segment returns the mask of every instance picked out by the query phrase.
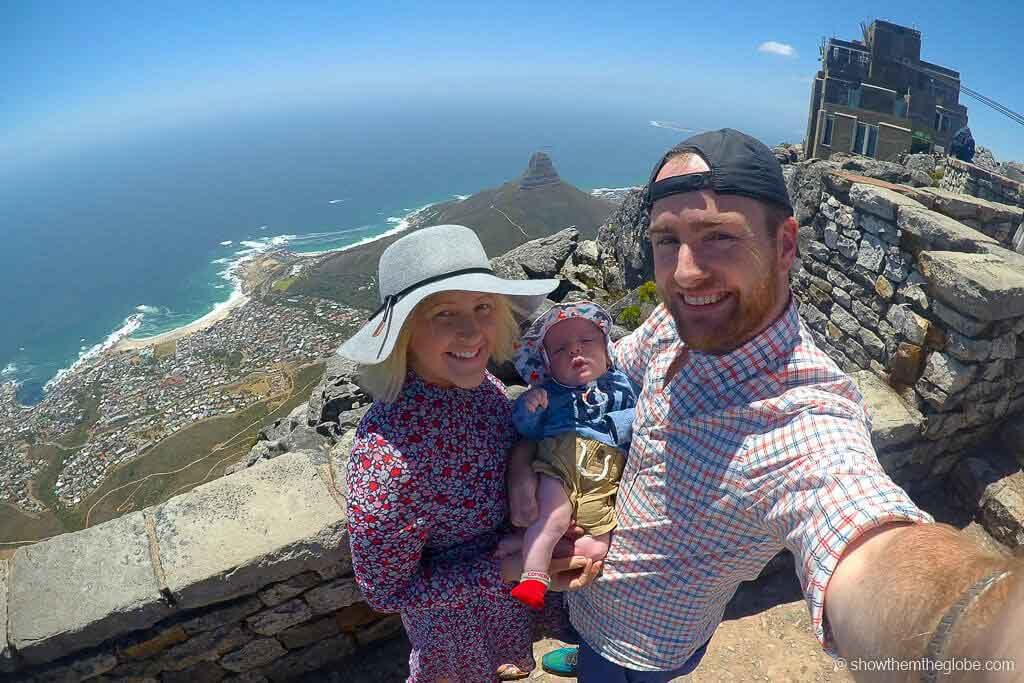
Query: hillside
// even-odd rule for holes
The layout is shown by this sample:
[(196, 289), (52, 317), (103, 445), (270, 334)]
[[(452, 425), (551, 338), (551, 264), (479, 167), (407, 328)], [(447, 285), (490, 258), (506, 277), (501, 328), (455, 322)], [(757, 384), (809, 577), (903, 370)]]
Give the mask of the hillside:
[[(476, 231), (489, 256), (500, 255), (528, 241), (553, 234), (564, 228), (575, 225), (584, 239), (592, 239), (613, 208), (612, 204), (578, 189), (560, 178), (547, 154), (538, 151), (532, 155), (528, 167), (522, 176), (497, 188), (484, 190), (465, 199), (441, 203), (419, 212), (413, 220), (413, 230), (432, 225), (450, 223), (468, 226)], [(332, 299), (345, 304), (373, 309), (378, 305), (375, 278), (378, 258), (385, 248), (401, 236), (395, 235), (339, 253), (321, 262), (289, 288), (289, 293), (308, 294)]]

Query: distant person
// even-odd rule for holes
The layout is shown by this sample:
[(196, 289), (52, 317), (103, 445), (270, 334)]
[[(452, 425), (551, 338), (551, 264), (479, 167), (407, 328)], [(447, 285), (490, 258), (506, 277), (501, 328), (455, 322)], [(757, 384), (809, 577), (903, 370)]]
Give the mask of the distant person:
[(950, 144), (950, 154), (959, 159), (968, 163), (972, 162), (975, 154), (975, 142), (969, 127), (964, 126), (955, 133)]
[[(524, 468), (509, 468), (512, 523), (532, 520), (524, 534), (508, 535), (499, 546), (500, 553), (522, 552), (524, 570), (511, 595), (533, 609), (543, 609), (550, 579), (548, 568), (556, 546), (574, 521), (586, 533), (574, 543), (573, 554), (603, 561), (615, 523), (615, 497), (629, 444), (634, 413), (636, 388), (611, 362), (609, 335), (613, 320), (597, 303), (583, 301), (556, 305), (538, 318), (524, 335), (514, 360), (517, 371), (533, 387), (519, 396), (513, 405), (513, 422), (521, 436), (536, 442), (536, 453), (523, 481), (512, 481)], [(516, 509), (524, 501), (531, 511)]]
[[(789, 271), (797, 255), (797, 227), (779, 162), (763, 144), (738, 131), (726, 129), (696, 135), (669, 151), (654, 167), (646, 191), (655, 279), (662, 302), (639, 328), (613, 345), (612, 362), (640, 386), (631, 445), (617, 499), (617, 524), (601, 578), (569, 596), (570, 618), (582, 638), (580, 649), (564, 648), (545, 655), (544, 668), (563, 674), (577, 673), (583, 683), (664, 683), (697, 667), (739, 583), (756, 578), (770, 559), (785, 548), (793, 552), (815, 635), (829, 652), (879, 663), (889, 657), (940, 671), (949, 670), (957, 657), (1002, 658), (1024, 655), (1024, 564), (985, 552), (965, 534), (931, 521), (886, 474), (873, 451), (867, 413), (855, 384), (816, 345), (799, 316), (789, 285)], [(1024, 657), (1017, 657), (1017, 681), (1024, 677)], [(885, 680), (910, 680), (898, 672)]]
[[(519, 557), (497, 558), (494, 552), (500, 536), (507, 530), (506, 456), (516, 437), (504, 386), (486, 370), (489, 359), (510, 359), (519, 330), (512, 310), (526, 316), (558, 285), (555, 280), (511, 281), (495, 277), (474, 231), (460, 226), (437, 226), (416, 231), (391, 244), (380, 257), (378, 281), (383, 305), (338, 352), (360, 364), (362, 382), (376, 399), (360, 423), (348, 462), (348, 517), (354, 575), (368, 603), (378, 611), (400, 613), (411, 644), (410, 683), (474, 683), (525, 678), (534, 666), (529, 611), (508, 594), (523, 569)], [(592, 581), (599, 567), (581, 556), (552, 562), (553, 586), (560, 589)]]

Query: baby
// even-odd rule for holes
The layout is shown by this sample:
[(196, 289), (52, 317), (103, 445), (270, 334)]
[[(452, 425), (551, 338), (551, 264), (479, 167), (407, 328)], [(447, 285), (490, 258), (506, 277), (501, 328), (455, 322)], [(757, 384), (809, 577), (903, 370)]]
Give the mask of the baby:
[[(637, 390), (625, 375), (612, 367), (608, 334), (612, 323), (610, 315), (591, 301), (557, 305), (534, 322), (517, 348), (515, 367), (532, 387), (515, 401), (512, 419), (521, 436), (539, 442), (531, 468), (537, 475), (537, 519), (527, 528), (522, 539), (524, 569), (520, 582), (512, 591), (512, 596), (534, 609), (542, 608), (550, 578), (547, 572), (555, 546), (574, 520), (587, 534), (576, 542), (574, 553), (600, 559), (606, 555), (614, 522), (615, 497), (629, 444)], [(517, 537), (507, 537), (499, 551), (504, 554), (516, 551)]]

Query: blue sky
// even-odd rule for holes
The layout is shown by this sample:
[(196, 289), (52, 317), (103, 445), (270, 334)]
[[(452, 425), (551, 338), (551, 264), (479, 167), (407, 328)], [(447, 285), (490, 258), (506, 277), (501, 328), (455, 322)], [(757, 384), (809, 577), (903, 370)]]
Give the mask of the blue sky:
[[(246, 111), (284, 111), (310, 103), (353, 102), (366, 97), (380, 103), (397, 91), (409, 96), (484, 97), (513, 94), (564, 101), (600, 93), (650, 101), (651, 112), (686, 110), (700, 128), (716, 126), (716, 112), (743, 112), (752, 120), (768, 120), (789, 139), (798, 140), (805, 126), (810, 82), (818, 64), (818, 45), (822, 36), (858, 37), (859, 23), (876, 17), (915, 27), (923, 32), (923, 58), (961, 71), (963, 83), (1018, 111), (1024, 111), (1024, 89), (1020, 75), (1019, 28), (1024, 25), (1024, 2), (833, 2), (824, 12), (822, 2), (648, 3), (503, 3), (499, 10), (482, 3), (226, 3), (48, 2), (26, 0), (0, 4), (0, 60), (6, 76), (0, 94), (0, 164), (62, 157), (87, 144), (115, 144), (160, 128), (227, 119)], [(1003, 159), (1024, 160), (1024, 128), (965, 98), (976, 139)], [(772, 51), (758, 51), (769, 40), (784, 46)]]

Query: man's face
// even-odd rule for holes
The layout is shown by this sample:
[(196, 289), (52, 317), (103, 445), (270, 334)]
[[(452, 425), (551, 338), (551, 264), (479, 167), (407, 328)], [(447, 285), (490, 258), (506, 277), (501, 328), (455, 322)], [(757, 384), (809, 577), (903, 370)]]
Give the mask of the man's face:
[[(779, 227), (775, 239), (768, 234), (763, 203), (750, 198), (704, 190), (669, 196), (657, 201), (651, 209), (650, 238), (653, 250), (656, 286), (675, 322), (681, 339), (692, 349), (712, 353), (724, 353), (737, 348), (763, 330), (783, 312), (788, 299), (788, 272), (796, 253), (796, 222), (790, 218)], [(686, 161), (670, 160), (658, 174), (657, 180), (684, 174), (709, 170), (705, 162), (697, 157)]]

